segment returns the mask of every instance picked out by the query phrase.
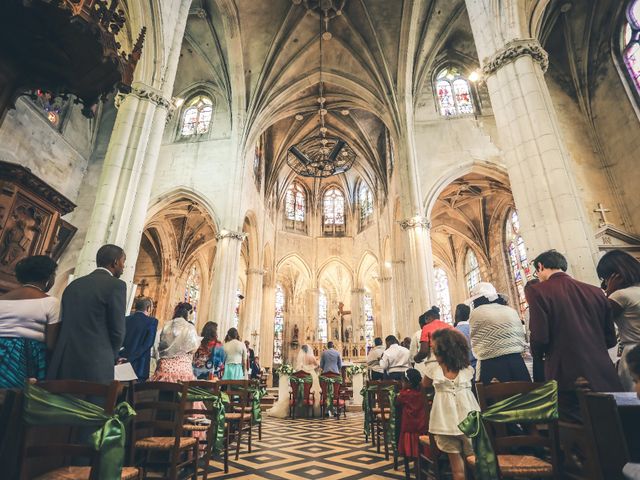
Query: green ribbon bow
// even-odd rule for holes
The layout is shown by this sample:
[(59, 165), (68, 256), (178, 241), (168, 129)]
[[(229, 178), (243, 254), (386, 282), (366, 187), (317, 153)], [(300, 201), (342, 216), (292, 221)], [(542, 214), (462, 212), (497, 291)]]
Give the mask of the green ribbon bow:
[(513, 396), (496, 403), (483, 412), (473, 411), (457, 426), (465, 435), (473, 440), (473, 446), (476, 459), (476, 470), (475, 477), (479, 480), (490, 480), (498, 478), (498, 470), (497, 459), (485, 428), (483, 420), (502, 423), (533, 423), (548, 420), (558, 420), (558, 386), (555, 380), (546, 383), (542, 386), (530, 392)]
[(104, 409), (94, 404), (70, 395), (53, 394), (33, 384), (27, 384), (25, 389), (24, 420), (31, 425), (59, 425), (64, 424), (72, 426), (89, 427), (101, 427), (91, 435), (91, 445), (99, 454), (99, 463), (98, 480), (120, 480), (124, 461), (126, 432), (124, 423), (136, 413), (129, 404), (124, 402), (117, 405), (112, 415), (105, 414)]
[(261, 399), (265, 396), (267, 392), (264, 387), (252, 387), (248, 390), (250, 390), (252, 394), (252, 416), (255, 423), (262, 423)]
[(311, 375), (303, 377), (290, 376), (289, 379), (290, 383), (297, 384), (297, 389), (296, 402), (295, 409), (301, 408), (304, 400), (304, 384), (312, 384), (313, 380)]
[(332, 377), (320, 376), (319, 379), (320, 382), (325, 382), (328, 384), (326, 388), (327, 395), (326, 398), (326, 402), (327, 410), (335, 415), (334, 394), (334, 384), (342, 384), (342, 377)]
[(380, 389), (383, 391), (387, 391), (389, 400), (389, 428), (385, 430), (385, 435), (386, 441), (390, 443), (395, 453), (397, 449), (398, 436), (399, 432), (397, 425), (396, 404), (395, 404), (398, 393), (396, 390), (395, 386), (391, 385)]
[(200, 387), (190, 387), (188, 390), (187, 399), (192, 402), (201, 401), (206, 405), (208, 409), (215, 410), (215, 420), (216, 424), (213, 445), (213, 450), (214, 454), (219, 454), (224, 448), (225, 403), (229, 404), (229, 398), (227, 394), (223, 392), (218, 395)]
[(370, 416), (371, 414), (369, 402), (369, 392), (374, 391), (376, 387), (374, 386), (365, 386), (361, 389), (360, 394), (362, 397), (362, 406), (364, 414), (364, 433), (366, 438), (370, 437), (371, 432), (370, 425)]

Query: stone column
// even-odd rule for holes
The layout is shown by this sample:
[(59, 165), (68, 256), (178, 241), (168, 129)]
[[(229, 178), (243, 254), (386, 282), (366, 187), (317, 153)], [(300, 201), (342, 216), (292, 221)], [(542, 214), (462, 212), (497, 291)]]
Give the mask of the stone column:
[(214, 265), (210, 306), (208, 318), (218, 323), (219, 335), (223, 338), (231, 326), (236, 300), (236, 292), (238, 285), (238, 274), (241, 246), (246, 236), (245, 232), (237, 232), (222, 230), (216, 237), (218, 241)]
[(405, 271), (405, 260), (395, 260), (390, 263), (392, 263), (392, 281), (393, 307), (395, 310), (395, 320), (394, 330), (389, 333), (396, 336), (400, 330), (405, 331), (405, 325), (408, 325), (407, 319), (409, 315), (410, 305), (411, 300), (407, 292), (407, 285)]
[[(473, 33), (491, 100), (515, 202), (519, 212), (522, 232), (530, 258), (547, 249), (554, 248), (567, 255), (571, 272), (576, 278), (586, 281), (596, 281), (594, 268), (597, 254), (594, 237), (579, 197), (572, 169), (573, 165), (565, 144), (544, 76), (548, 66), (548, 56), (536, 39), (526, 38), (529, 33), (521, 30), (517, 21), (504, 25), (496, 21), (496, 14), (488, 0), (466, 0)], [(520, 3), (508, 0), (502, 8), (521, 15)]]
[(258, 342), (259, 346), (258, 350), (256, 354), (260, 356), (261, 364), (265, 367), (272, 367), (273, 363), (274, 322), (275, 310), (275, 286), (270, 283), (266, 283), (263, 288), (262, 314), (259, 332)]
[[(319, 322), (319, 289), (315, 288), (306, 290), (308, 294), (307, 301), (309, 307), (308, 312), (307, 323), (304, 330), (301, 333), (304, 338), (300, 340), (302, 344), (307, 343), (312, 344), (315, 339), (319, 340), (318, 332)], [(311, 338), (307, 340), (307, 328), (309, 328)]]
[[(245, 300), (244, 324), (242, 325), (241, 336), (243, 340), (248, 340), (253, 343), (252, 333), (257, 332), (260, 328), (263, 282), (264, 269), (250, 268), (247, 271), (247, 288)], [(257, 348), (257, 345), (252, 345), (252, 348)]]
[(401, 335), (408, 335), (413, 331), (412, 326), (416, 323), (419, 316), (431, 306), (431, 302), (435, 298), (432, 249), (431, 244), (430, 230), (431, 224), (425, 216), (416, 215), (401, 222), (400, 226), (407, 235), (412, 272), (414, 277), (413, 290), (404, 287), (403, 291), (412, 291), (413, 295), (409, 303), (408, 316), (402, 324)]
[(347, 323), (351, 326), (351, 335), (349, 341), (352, 342), (360, 342), (361, 329), (364, 325), (365, 318), (363, 306), (363, 302), (366, 291), (364, 288), (356, 288), (351, 290), (351, 307), (350, 309), (352, 313), (350, 319)]
[(396, 318), (396, 310), (394, 307), (395, 302), (394, 300), (392, 278), (390, 275), (385, 277), (379, 277), (378, 280), (380, 284), (381, 298), (381, 318), (378, 320), (381, 327), (380, 332), (383, 340), (386, 336), (397, 333)]

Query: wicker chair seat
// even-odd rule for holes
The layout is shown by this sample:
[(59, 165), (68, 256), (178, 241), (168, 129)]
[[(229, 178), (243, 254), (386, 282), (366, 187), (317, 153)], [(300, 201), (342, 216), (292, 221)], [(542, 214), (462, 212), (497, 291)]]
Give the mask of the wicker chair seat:
[[(90, 477), (91, 467), (87, 466), (67, 466), (65, 467), (61, 467), (46, 473), (35, 478), (35, 480), (89, 480)], [(132, 467), (123, 467), (121, 476), (121, 480), (131, 480), (136, 478), (139, 476), (139, 472), (138, 468)]]
[(206, 431), (209, 429), (209, 425), (200, 425), (188, 424), (184, 424), (183, 426), (183, 430), (186, 431)]
[[(521, 477), (529, 477), (552, 476), (553, 472), (552, 464), (534, 456), (526, 455), (497, 455), (498, 464), (502, 475), (508, 477), (516, 476)], [(473, 454), (466, 459), (470, 466), (475, 468), (476, 458)]]
[(249, 411), (244, 413), (226, 413), (224, 418), (228, 421), (240, 421), (241, 419), (245, 421), (250, 421), (252, 417), (252, 415)]
[[(148, 437), (136, 441), (135, 446), (137, 448), (153, 450), (170, 450), (175, 445), (175, 437)], [(197, 439), (193, 437), (180, 437), (179, 449), (185, 449), (191, 447), (197, 443)]]
[(372, 413), (375, 414), (380, 414), (383, 410), (386, 414), (387, 413), (391, 410), (388, 408), (384, 408), (382, 409), (378, 407), (376, 407), (372, 409)]

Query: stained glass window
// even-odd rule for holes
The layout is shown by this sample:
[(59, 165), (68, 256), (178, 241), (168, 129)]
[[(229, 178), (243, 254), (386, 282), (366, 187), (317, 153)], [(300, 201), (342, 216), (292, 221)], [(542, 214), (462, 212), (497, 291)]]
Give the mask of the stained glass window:
[(65, 100), (60, 97), (55, 97), (50, 93), (39, 89), (36, 90), (34, 99), (36, 104), (42, 109), (48, 121), (54, 126), (59, 126), (61, 115), (65, 102)]
[(284, 290), (280, 284), (277, 283), (275, 293), (275, 306), (274, 331), (273, 364), (282, 364), (283, 360), (283, 350), (282, 352), (283, 344), (284, 314), (285, 302), (285, 294)]
[(236, 298), (235, 302), (234, 313), (231, 326), (238, 329), (240, 314), (240, 307), (242, 298), (242, 294), (240, 289), (236, 289)]
[(344, 211), (344, 197), (341, 191), (337, 187), (332, 187), (326, 191), (323, 201), (323, 231), (325, 235), (340, 235), (344, 233), (344, 226), (345, 222)]
[(470, 114), (474, 114), (474, 109), (470, 87), (468, 82), (460, 73), (457, 68), (452, 67), (442, 69), (436, 77), (435, 89), (437, 94), (440, 111), (441, 115), (448, 117), (452, 116)]
[(294, 183), (287, 190), (285, 201), (285, 214), (287, 219), (297, 222), (303, 222), (305, 218), (305, 194), (303, 189), (298, 183)]
[(525, 244), (520, 232), (518, 213), (514, 210), (508, 215), (505, 229), (506, 233), (507, 251), (511, 268), (513, 279), (517, 293), (520, 312), (523, 316), (528, 306), (525, 298), (524, 287), (528, 280), (533, 279), (533, 271), (527, 257)]
[(209, 129), (213, 111), (212, 100), (205, 96), (198, 96), (191, 101), (187, 106), (184, 112), (181, 133), (182, 136), (188, 136), (206, 133)]
[(363, 310), (365, 319), (364, 324), (364, 329), (365, 341), (367, 346), (372, 346), (375, 334), (374, 331), (374, 322), (372, 297), (369, 293), (365, 293), (363, 300)]
[(191, 304), (193, 306), (194, 316), (194, 323), (197, 322), (197, 318), (198, 304), (200, 296), (201, 280), (200, 272), (196, 264), (193, 264), (189, 272), (186, 283), (184, 297), (184, 301)]
[(640, 0), (632, 0), (629, 4), (627, 8), (626, 20), (623, 26), (622, 33), (622, 52), (623, 58), (634, 87), (639, 94), (640, 92)]
[(441, 268), (434, 268), (434, 279), (436, 298), (437, 303), (440, 308), (441, 318), (444, 321), (452, 324), (453, 322), (451, 307), (451, 300), (447, 273)]
[(373, 195), (370, 189), (364, 184), (359, 188), (358, 201), (360, 209), (360, 216), (361, 226), (365, 225), (371, 220), (373, 211)]
[(327, 343), (328, 335), (327, 314), (328, 304), (327, 297), (323, 289), (319, 289), (318, 306), (318, 340), (323, 343)]
[(465, 278), (467, 286), (469, 291), (476, 285), (481, 281), (480, 270), (479, 264), (477, 258), (475, 254), (470, 247), (467, 251), (465, 259)]

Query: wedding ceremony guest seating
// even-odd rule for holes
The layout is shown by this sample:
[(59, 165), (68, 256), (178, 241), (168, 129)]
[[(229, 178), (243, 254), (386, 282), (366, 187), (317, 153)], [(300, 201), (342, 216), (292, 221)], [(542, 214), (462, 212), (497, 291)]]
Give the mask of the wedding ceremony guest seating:
[(436, 480), (440, 480), (444, 478), (444, 467), (448, 462), (448, 458), (446, 453), (441, 452), (438, 448), (433, 436), (431, 433), (419, 437), (420, 452), (417, 461), (418, 461), (417, 472), (417, 480), (428, 479), (430, 471)]
[(22, 403), (23, 398), (21, 390), (15, 389), (0, 390), (0, 465), (3, 465), (3, 472), (9, 478), (13, 478), (17, 477), (17, 461), (19, 456), (20, 442), (15, 440), (19, 437), (21, 425)]
[[(226, 442), (230, 445), (235, 442), (235, 460), (239, 460), (241, 442), (243, 433), (247, 433), (247, 441), (248, 453), (252, 452), (252, 427), (253, 423), (252, 416), (252, 404), (253, 396), (250, 380), (223, 380), (218, 382), (220, 390), (225, 392), (229, 398), (229, 402), (226, 407), (225, 419), (227, 423), (226, 438)], [(225, 473), (228, 472), (228, 464), (225, 462)]]
[[(258, 428), (258, 440), (261, 441), (262, 439), (262, 413), (261, 404), (263, 396), (266, 395), (266, 386), (262, 384), (262, 380), (254, 379), (250, 381), (250, 388), (252, 391), (252, 402), (253, 406), (252, 413), (253, 413), (252, 418), (253, 425), (257, 424)], [(255, 418), (258, 413), (261, 417), (258, 419)]]
[[(383, 443), (384, 449), (385, 459), (389, 461), (389, 447), (395, 445), (397, 438), (398, 430), (400, 422), (396, 421), (398, 417), (394, 400), (400, 388), (399, 382), (395, 381), (380, 381), (375, 390), (375, 401), (376, 405), (373, 410), (375, 415), (374, 424), (374, 430), (376, 439), (377, 451), (379, 454)], [(397, 457), (396, 450), (393, 448), (394, 460), (394, 467), (397, 467)], [(391, 428), (392, 422), (395, 423), (395, 428)]]
[(144, 382), (133, 385), (133, 400), (136, 413), (131, 430), (132, 440), (132, 449), (131, 458), (135, 465), (142, 465), (146, 475), (149, 470), (163, 472), (163, 477), (152, 477), (172, 480), (176, 480), (182, 470), (190, 469), (190, 478), (197, 479), (198, 439), (183, 434), (187, 433), (183, 428), (188, 399), (188, 384), (165, 382)]
[(340, 419), (340, 412), (346, 419), (346, 401), (341, 397), (342, 385), (342, 376), (339, 374), (331, 372), (326, 372), (319, 377), (319, 381), (321, 390), (321, 418), (324, 419), (326, 414), (330, 411), (332, 411), (336, 419)]
[[(559, 457), (559, 445), (557, 411), (557, 385), (556, 387), (556, 418), (519, 419), (515, 415), (513, 421), (501, 422), (481, 416), (479, 421), (483, 423), (496, 456), (498, 478), (562, 478)], [(479, 404), (483, 413), (493, 408), (499, 402), (514, 398), (522, 394), (529, 394), (542, 388), (550, 387), (550, 384), (527, 382), (497, 382), (486, 385), (476, 383)], [(468, 474), (473, 478), (478, 478), (475, 474), (478, 464), (476, 455), (470, 455), (466, 460)], [(537, 452), (544, 450), (545, 458), (534, 456), (531, 452)], [(526, 453), (518, 453), (525, 449)]]
[[(121, 435), (125, 435), (124, 422), (132, 411), (124, 412), (121, 420), (114, 420), (121, 428), (106, 425), (116, 416), (115, 408), (120, 389), (119, 383), (115, 381), (107, 385), (83, 381), (57, 380), (28, 385), (24, 391), (22, 423), (19, 480), (70, 480), (108, 478), (113, 478), (116, 459), (112, 450), (101, 463), (101, 455), (106, 452), (104, 444), (100, 445), (91, 443), (88, 438), (101, 422), (106, 430), (102, 435), (117, 435), (116, 428)], [(122, 466), (120, 480), (142, 479), (142, 470), (138, 468)], [(125, 453), (123, 447), (119, 460), (124, 463)], [(73, 466), (80, 460), (87, 466)], [(112, 445), (119, 442), (113, 438)], [(54, 395), (49, 396), (43, 392)]]
[(289, 379), (291, 389), (289, 403), (289, 414), (290, 418), (294, 419), (297, 412), (295, 411), (304, 411), (307, 418), (313, 417), (313, 408), (315, 401), (315, 394), (311, 392), (312, 384), (312, 376), (307, 372), (303, 370), (298, 371), (293, 373)]
[[(222, 452), (217, 452), (222, 454), (224, 464), (228, 464), (229, 445), (225, 440), (224, 402), (218, 398), (221, 394), (218, 383), (204, 380), (188, 381), (188, 398), (190, 402), (185, 410), (185, 421), (183, 425), (184, 432), (204, 432), (205, 436), (197, 437), (202, 458), (202, 479), (207, 480), (209, 472), (207, 468), (216, 448), (216, 442), (219, 434), (221, 438), (221, 442)], [(203, 402), (205, 409), (197, 408), (193, 401)], [(221, 435), (217, 432), (220, 428)], [(219, 415), (222, 410), (222, 416)]]

